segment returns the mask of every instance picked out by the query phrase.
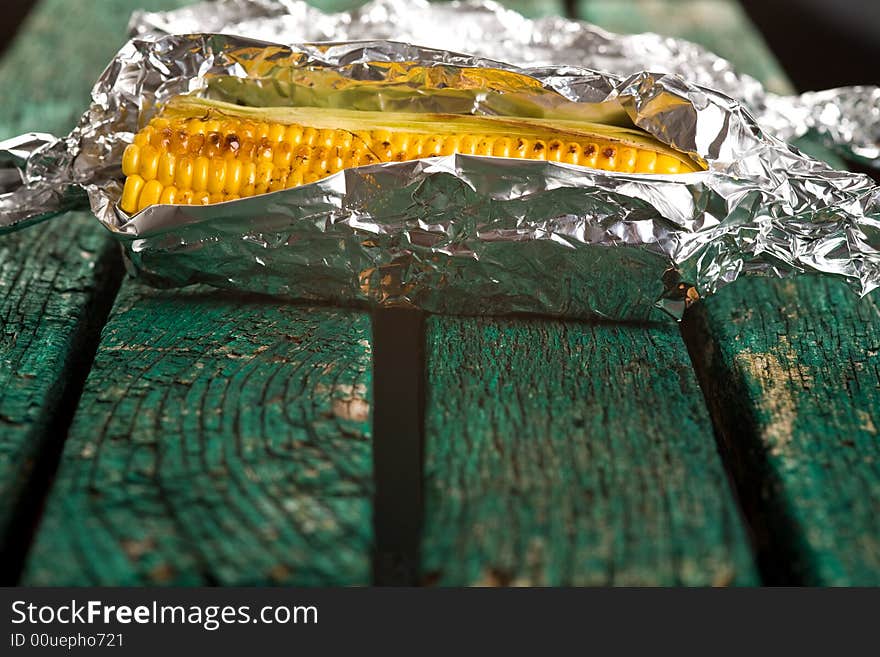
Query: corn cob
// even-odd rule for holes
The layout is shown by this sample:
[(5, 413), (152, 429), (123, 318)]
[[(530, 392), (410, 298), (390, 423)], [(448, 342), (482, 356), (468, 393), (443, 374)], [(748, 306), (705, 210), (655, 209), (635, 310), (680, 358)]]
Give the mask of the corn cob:
[(162, 113), (141, 130), (123, 153), (122, 170), (126, 178), (119, 207), (131, 214), (155, 204), (208, 204), (261, 194), (313, 182), (344, 169), (382, 162), (403, 161), (455, 153), (560, 162), (618, 172), (670, 174), (696, 171), (700, 167), (687, 156), (665, 146), (640, 131), (568, 120), (353, 111), (308, 107), (284, 108), (252, 108), (184, 96), (169, 101)]

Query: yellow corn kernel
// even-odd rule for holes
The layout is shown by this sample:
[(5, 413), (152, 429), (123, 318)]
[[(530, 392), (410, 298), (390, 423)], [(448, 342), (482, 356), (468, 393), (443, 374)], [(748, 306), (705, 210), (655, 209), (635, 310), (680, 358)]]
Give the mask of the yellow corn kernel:
[(674, 174), (680, 172), (680, 162), (676, 158), (663, 154), (658, 154), (655, 167), (655, 173), (666, 174)]
[(127, 146), (123, 154), (122, 165), (123, 175), (130, 176), (138, 173), (139, 167), (140, 146), (134, 143)]
[(159, 197), (159, 202), (163, 205), (173, 205), (177, 198), (177, 186), (171, 185), (162, 190), (162, 196)]
[(226, 162), (225, 180), (223, 189), (226, 194), (238, 194), (242, 187), (244, 165), (241, 161), (233, 159)]
[(125, 212), (132, 213), (137, 212), (138, 202), (139, 198), (145, 183), (142, 177), (136, 174), (133, 174), (128, 176), (125, 182), (122, 195), (120, 201), (120, 206)]
[(192, 189), (196, 192), (203, 192), (207, 189), (210, 165), (210, 160), (204, 156), (198, 156), (193, 163), (192, 184)]
[(192, 189), (192, 183), (194, 166), (192, 158), (188, 156), (182, 156), (176, 164), (175, 171), (175, 183), (179, 190), (188, 190)]
[(639, 173), (654, 173), (657, 159), (657, 153), (644, 149), (640, 149), (637, 156), (636, 162), (635, 171)]
[(168, 186), (172, 184), (174, 180), (176, 158), (171, 152), (165, 152), (160, 157), (158, 163), (157, 180), (164, 186)]
[(168, 186), (163, 189), (159, 202), (162, 204), (174, 204), (176, 201), (178, 196), (176, 187), (172, 186)]
[(162, 184), (157, 180), (150, 180), (145, 184), (138, 200), (137, 211), (140, 211), (159, 202), (163, 188)]
[(158, 171), (159, 155), (159, 151), (151, 145), (147, 144), (140, 148), (139, 165), (139, 174), (147, 181), (155, 179)]
[(210, 162), (208, 177), (207, 190), (212, 194), (218, 194), (224, 189), (227, 167), (227, 161), (221, 158), (215, 156)]
[(618, 149), (617, 171), (624, 172), (634, 172), (638, 158), (638, 154), (636, 149), (628, 147)]
[(492, 152), (492, 155), (502, 157), (510, 157), (512, 149), (514, 145), (513, 141), (509, 138), (503, 137), (494, 141)]

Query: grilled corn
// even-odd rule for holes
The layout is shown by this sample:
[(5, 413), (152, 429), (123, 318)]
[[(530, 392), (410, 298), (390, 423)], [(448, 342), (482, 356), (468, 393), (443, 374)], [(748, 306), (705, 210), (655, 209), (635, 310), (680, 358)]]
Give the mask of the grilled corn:
[(305, 107), (252, 108), (182, 95), (168, 102), (162, 112), (138, 133), (123, 154), (122, 171), (126, 178), (119, 206), (127, 213), (135, 213), (155, 204), (206, 204), (232, 200), (310, 183), (348, 168), (383, 162), (405, 161), (454, 153), (559, 162), (617, 172), (652, 174), (674, 174), (700, 170), (698, 163), (638, 130), (566, 120), (414, 113), (392, 113)]

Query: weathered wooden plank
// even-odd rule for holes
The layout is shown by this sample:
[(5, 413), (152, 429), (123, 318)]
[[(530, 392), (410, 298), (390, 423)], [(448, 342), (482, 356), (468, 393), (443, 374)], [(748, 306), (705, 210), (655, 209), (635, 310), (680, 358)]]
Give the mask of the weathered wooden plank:
[[(89, 363), (99, 331), (121, 275), (117, 250), (101, 227), (86, 213), (69, 214), (52, 222), (0, 240), (0, 276), (2, 331), (0, 335), (0, 496), (0, 580), (12, 581), (30, 535), (32, 518), (40, 500)], [(45, 0), (32, 12), (0, 64), (0, 91), (4, 92), (0, 120), (0, 140), (32, 129), (62, 134), (70, 129), (87, 105), (89, 89), (116, 48), (123, 42), (130, 2), (108, 1), (96, 12), (72, 11), (68, 2)]]
[[(775, 580), (825, 584), (880, 585), (880, 477), (877, 432), (880, 403), (880, 316), (876, 295), (860, 302), (838, 281), (810, 277), (786, 281), (743, 279), (706, 301), (685, 325), (686, 335), (730, 460), (734, 464), (741, 497), (758, 532), (766, 574)], [(668, 16), (656, 28), (664, 33), (688, 37), (734, 61), (740, 69), (785, 90), (791, 88), (735, 2), (707, 2), (687, 3), (651, 0), (652, 16)], [(633, 31), (646, 28), (643, 11), (630, 11), (632, 2), (589, 2), (589, 18), (614, 29)], [(694, 8), (705, 4), (719, 7), (711, 21)], [(841, 166), (827, 151), (801, 143), (812, 153)]]
[(94, 230), (94, 219), (85, 215), (70, 215), (53, 229), (13, 235), (0, 239), (0, 328), (0, 527), (0, 578), (7, 583), (14, 578), (31, 530), (32, 516), (45, 490), (46, 467), (50, 468), (73, 410), (75, 397), (86, 375), (101, 324), (112, 301), (113, 283), (120, 275), (117, 253), (108, 249), (104, 235)]
[(876, 295), (856, 303), (853, 293), (840, 282), (809, 277), (785, 282), (744, 280), (718, 292), (692, 320), (690, 342), (727, 449), (734, 455), (746, 505), (760, 524), (765, 558), (776, 577), (820, 585), (880, 585), (880, 356), (880, 309)]
[(428, 321), (427, 342), (428, 389), (426, 405), (426, 526), (423, 544), (423, 571), (426, 582), (445, 584), (746, 584), (758, 581), (745, 533), (717, 453), (708, 415), (684, 346), (675, 327), (594, 325), (546, 320), (486, 320), (437, 318)]
[(297, 306), (266, 299), (242, 298), (200, 288), (162, 293), (126, 282), (105, 329), (24, 576), (27, 584), (83, 585), (88, 584), (369, 584), (371, 535), (370, 350), (368, 316), (362, 312)]
[(478, 320), (462, 318), (433, 318), (429, 323), (427, 344), (428, 376), (426, 467), (427, 524), (423, 558), (426, 580), (445, 584), (612, 585), (737, 584), (755, 583), (756, 577), (743, 529), (714, 442), (709, 417), (677, 328), (587, 324), (546, 320)]

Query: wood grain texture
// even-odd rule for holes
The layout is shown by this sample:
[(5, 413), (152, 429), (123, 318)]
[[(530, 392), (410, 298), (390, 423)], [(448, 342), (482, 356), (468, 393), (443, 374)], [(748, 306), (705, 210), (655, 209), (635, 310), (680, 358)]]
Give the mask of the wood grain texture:
[[(3, 577), (11, 576), (5, 569), (15, 570), (16, 552), (24, 547), (30, 531), (29, 511), (42, 497), (40, 468), (50, 468), (79, 389), (87, 373), (89, 360), (121, 274), (118, 252), (104, 230), (88, 213), (67, 214), (43, 225), (0, 239), (0, 289), (2, 293), (2, 334), (0, 338), (0, 480), (0, 549)], [(119, 45), (123, 44), (128, 13), (135, 2), (114, 0), (94, 5), (95, 11), (72, 11), (68, 2), (45, 0), (34, 9), (0, 63), (0, 90), (4, 95), (0, 114), (0, 140), (30, 130), (65, 134), (87, 107), (89, 89)]]
[[(837, 280), (809, 277), (791, 280), (743, 279), (708, 300), (685, 324), (688, 342), (739, 483), (738, 488), (758, 533), (765, 573), (778, 581), (844, 585), (880, 585), (880, 467), (878, 463), (878, 409), (880, 405), (880, 316), (875, 295), (861, 302)], [(657, 32), (689, 38), (734, 61), (740, 69), (784, 91), (791, 88), (779, 67), (735, 2), (687, 2), (648, 0), (644, 2), (591, 2), (580, 5), (589, 8), (589, 17), (610, 28), (631, 31), (646, 29), (645, 12), (632, 7), (650, 7)], [(838, 167), (844, 164), (823, 148), (802, 141), (798, 146)], [(703, 20), (715, 5), (719, 7), (711, 20)]]
[(437, 317), (429, 320), (427, 336), (428, 386), (426, 429), (426, 527), (422, 553), (427, 582), (460, 585), (666, 585), (751, 584), (757, 580), (746, 538), (717, 451), (706, 409), (677, 327), (594, 325), (545, 320), (487, 320)]
[(876, 295), (857, 302), (853, 293), (838, 281), (810, 277), (784, 282), (746, 279), (718, 292), (693, 319), (691, 346), (729, 451), (737, 456), (740, 478), (752, 497), (746, 504), (765, 515), (762, 541), (773, 567), (796, 581), (817, 585), (880, 585), (880, 351), (880, 309)]
[(139, 584), (320, 585), (369, 583), (371, 539), (370, 362), (369, 321), (365, 313), (281, 304), (274, 300), (244, 299), (200, 288), (161, 293), (126, 282), (107, 325), (66, 445), (59, 472), (25, 571), (24, 583), (40, 585)]
[(110, 304), (108, 280), (118, 279), (118, 255), (108, 251), (104, 236), (90, 229), (94, 219), (81, 214), (69, 216), (52, 231), (35, 231), (7, 236), (0, 240), (0, 416), (0, 537), (1, 571), (4, 580), (11, 578), (19, 560), (20, 541), (26, 541), (30, 530), (27, 512), (30, 498), (44, 493), (30, 484), (39, 477), (38, 464), (58, 450), (58, 440), (72, 411), (72, 397), (85, 377), (97, 330)]

